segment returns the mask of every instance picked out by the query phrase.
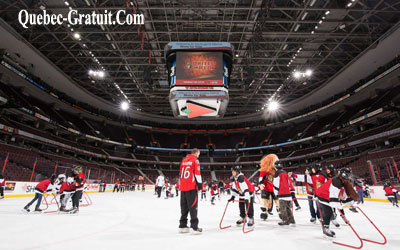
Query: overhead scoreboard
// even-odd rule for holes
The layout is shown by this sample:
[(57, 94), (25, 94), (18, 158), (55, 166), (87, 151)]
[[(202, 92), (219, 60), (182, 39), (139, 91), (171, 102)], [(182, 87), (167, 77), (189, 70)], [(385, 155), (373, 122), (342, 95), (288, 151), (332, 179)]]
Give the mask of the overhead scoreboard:
[(200, 117), (222, 117), (226, 111), (229, 99), (228, 89), (229, 89), (230, 74), (232, 69), (232, 64), (233, 48), (230, 43), (224, 42), (169, 42), (165, 48), (165, 52), (168, 72), (168, 80), (170, 88), (170, 92), (169, 99), (174, 116), (191, 118)]

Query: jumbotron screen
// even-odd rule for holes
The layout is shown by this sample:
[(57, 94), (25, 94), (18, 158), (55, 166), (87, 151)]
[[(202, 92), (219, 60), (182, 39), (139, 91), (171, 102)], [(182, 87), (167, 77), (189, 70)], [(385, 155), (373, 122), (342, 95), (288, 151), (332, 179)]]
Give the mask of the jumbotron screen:
[(176, 67), (176, 85), (204, 85), (223, 86), (223, 57), (222, 52), (177, 52)]

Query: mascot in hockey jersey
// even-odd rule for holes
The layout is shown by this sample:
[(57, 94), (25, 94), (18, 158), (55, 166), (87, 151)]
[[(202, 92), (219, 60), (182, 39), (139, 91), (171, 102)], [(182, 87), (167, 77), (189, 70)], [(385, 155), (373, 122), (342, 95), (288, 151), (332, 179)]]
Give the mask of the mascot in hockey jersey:
[(260, 162), (260, 172), (259, 183), (261, 191), (261, 208), (262, 212), (260, 218), (265, 220), (268, 218), (268, 214), (272, 215), (273, 201), (275, 201), (277, 211), (279, 211), (279, 203), (274, 194), (273, 185), (273, 178), (275, 174), (276, 170), (275, 163), (279, 161), (278, 155), (272, 154), (267, 154)]

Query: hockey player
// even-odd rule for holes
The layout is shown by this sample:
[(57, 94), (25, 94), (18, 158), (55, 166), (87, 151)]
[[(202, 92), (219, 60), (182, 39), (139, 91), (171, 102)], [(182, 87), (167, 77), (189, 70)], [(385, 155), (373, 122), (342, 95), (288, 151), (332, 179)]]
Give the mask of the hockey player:
[(385, 181), (383, 188), (385, 192), (385, 195), (388, 199), (393, 205), (394, 206), (399, 207), (398, 204), (397, 193), (399, 192), (393, 187), (395, 186), (391, 185), (390, 180), (386, 180), (388, 181)]
[(43, 194), (48, 191), (49, 186), (54, 184), (56, 180), (57, 176), (53, 174), (50, 178), (51, 179), (47, 179), (37, 184), (35, 188), (35, 196), (24, 208), (25, 211), (30, 212), (29, 206), (30, 207), (36, 200), (37, 202), (37, 203), (35, 207), (35, 211), (37, 212), (41, 212), (42, 210), (39, 208), (41, 203)]
[(170, 186), (168, 178), (167, 178), (165, 182), (165, 187), (166, 195), (165, 199), (169, 199), (167, 198), (171, 197), (171, 186)]
[(61, 206), (59, 210), (61, 212), (67, 212), (66, 206), (70, 198), (70, 196), (71, 198), (75, 191), (74, 181), (73, 177), (68, 177), (65, 182), (62, 183), (59, 191), (60, 195), (60, 200)]
[(203, 200), (203, 197), (206, 201), (207, 184), (205, 181), (202, 185), (201, 194), (201, 200)]
[(79, 206), (81, 197), (82, 199), (82, 194), (84, 189), (85, 183), (85, 178), (83, 173), (82, 172), (82, 167), (78, 166), (74, 166), (73, 169), (73, 174), (75, 190), (74, 194), (72, 196), (73, 209), (69, 212), (74, 213), (78, 213), (79, 211)]
[(120, 192), (125, 192), (126, 184), (125, 179), (122, 179), (120, 186)]
[(277, 155), (273, 154), (269, 154), (263, 158), (260, 162), (261, 167), (259, 171), (260, 171), (259, 182), (258, 181), (261, 191), (261, 208), (262, 212), (260, 215), (261, 219), (266, 220), (268, 217), (267, 211), (272, 216), (273, 202), (274, 201), (276, 202), (277, 210), (279, 210), (279, 203), (274, 193), (273, 186), (272, 181), (273, 183), (273, 177), (275, 173), (276, 169), (275, 164), (279, 159)]
[(246, 214), (246, 210), (249, 206), (247, 213), (248, 221), (247, 225), (250, 227), (254, 225), (254, 210), (253, 206), (254, 200), (254, 192), (255, 188), (254, 187), (241, 171), (241, 166), (236, 166), (231, 169), (233, 177), (233, 181), (231, 190), (232, 192), (232, 197), (227, 202), (231, 202), (235, 200), (236, 193), (239, 197), (239, 201), (240, 219), (235, 223), (239, 225), (243, 224)]
[(4, 197), (5, 181), (4, 174), (2, 173), (0, 173), (0, 199), (3, 199)]
[(216, 184), (212, 184), (210, 190), (211, 204), (214, 205), (215, 205), (215, 201), (214, 203), (216, 197), (219, 196), (219, 189)]
[(161, 197), (161, 193), (165, 185), (165, 179), (163, 175), (161, 174), (157, 177), (156, 182), (156, 192), (158, 196), (156, 197), (160, 198)]
[(198, 208), (198, 192), (202, 187), (202, 179), (200, 171), (200, 164), (198, 159), (200, 155), (200, 150), (196, 148), (193, 148), (191, 154), (189, 154), (182, 160), (180, 168), (180, 183), (181, 197), (180, 199), (181, 215), (179, 223), (179, 233), (188, 233), (189, 229), (187, 226), (188, 219), (187, 219), (189, 212), (191, 218), (190, 222), (190, 226), (193, 233), (198, 234), (202, 232), (202, 229), (198, 227), (199, 221), (197, 216)]
[(119, 179), (117, 179), (114, 184), (113, 192), (117, 191), (118, 193), (120, 189), (120, 183)]
[(224, 190), (226, 191), (227, 195), (231, 195), (230, 189), (231, 187), (229, 181), (225, 184)]
[(318, 198), (321, 211), (321, 215), (323, 220), (323, 234), (328, 237), (331, 238), (335, 237), (335, 232), (329, 229), (330, 222), (334, 216), (334, 208), (342, 209), (342, 205), (348, 206), (352, 206), (354, 204), (354, 200), (358, 200), (358, 196), (350, 180), (351, 172), (349, 168), (345, 168), (338, 171), (338, 175), (331, 178), (320, 187), (316, 192), (317, 198)]
[(290, 190), (290, 180), (288, 173), (284, 171), (279, 163), (275, 163), (277, 170), (275, 174), (273, 182), (275, 195), (278, 197), (280, 206), (280, 218), (283, 220), (277, 224), (281, 226), (288, 225), (295, 225), (295, 220), (291, 208), (291, 204), (292, 198)]

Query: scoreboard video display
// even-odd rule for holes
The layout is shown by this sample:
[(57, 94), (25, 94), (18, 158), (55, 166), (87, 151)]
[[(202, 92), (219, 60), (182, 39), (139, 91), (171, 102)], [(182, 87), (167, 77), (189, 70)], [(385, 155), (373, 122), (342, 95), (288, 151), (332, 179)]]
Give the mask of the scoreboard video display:
[(184, 85), (186, 86), (190, 85), (199, 86), (199, 85), (206, 86), (224, 86), (223, 60), (223, 56), (222, 52), (177, 52), (176, 59), (176, 80), (175, 85), (180, 86)]

